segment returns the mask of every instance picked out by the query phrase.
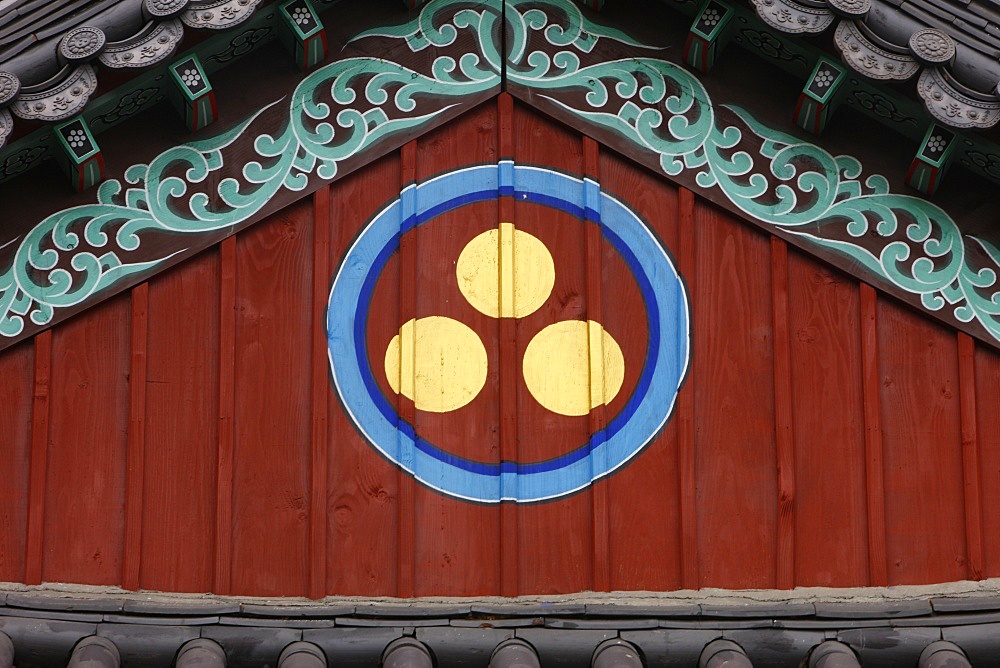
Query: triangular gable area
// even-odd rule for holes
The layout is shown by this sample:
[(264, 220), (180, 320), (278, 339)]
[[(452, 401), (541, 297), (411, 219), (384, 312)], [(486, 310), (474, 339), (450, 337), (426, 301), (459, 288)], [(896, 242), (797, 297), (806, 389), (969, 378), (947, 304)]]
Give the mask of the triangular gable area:
[[(1000, 575), (1000, 353), (1000, 237), (962, 215), (985, 197), (978, 189), (957, 213), (839, 150), (846, 133), (811, 142), (776, 126), (769, 97), (712, 71), (714, 0), (697, 9), (694, 29), (658, 2), (609, 3), (603, 14), (566, 0), (432, 0), (418, 8), (345, 0), (320, 13), (300, 0), (272, 5), (301, 29), (291, 48), (305, 73), (294, 73), (265, 49), (211, 84), (221, 103), (190, 100), (188, 124), (215, 118), (182, 143), (156, 108), (101, 136), (107, 180), (71, 196), (55, 178), (0, 183), (0, 451), (7, 462), (0, 505), (0, 661), (61, 665), (89, 653), (104, 665), (515, 665), (934, 665), (944, 659), (989, 666), (997, 654), (997, 579)], [(184, 53), (179, 75), (204, 93), (210, 71)]]

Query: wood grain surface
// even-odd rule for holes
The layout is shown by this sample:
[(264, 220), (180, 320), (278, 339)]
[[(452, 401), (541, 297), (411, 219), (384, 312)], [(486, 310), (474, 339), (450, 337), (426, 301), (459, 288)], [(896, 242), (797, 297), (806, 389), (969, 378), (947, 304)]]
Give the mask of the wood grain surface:
[(889, 584), (899, 584), (959, 580), (968, 577), (964, 513), (964, 496), (957, 347), (954, 333), (888, 300), (879, 300), (879, 343), (885, 494), (886, 552)]
[(213, 587), (215, 542), (218, 425), (217, 410), (218, 385), (220, 261), (218, 250), (203, 253), (174, 271), (159, 276), (149, 283), (145, 441), (140, 584), (143, 589), (197, 592)]
[[(0, 444), (9, 477), (0, 492), (0, 579), (30, 583), (57, 581), (267, 596), (471, 596), (722, 587), (850, 586), (938, 582), (1000, 575), (1000, 411), (994, 391), (1000, 380), (1000, 356), (726, 213), (504, 95), (287, 208), (128, 292), (0, 354)], [(341, 260), (364, 226), (406, 186), (469, 165), (493, 164), (501, 157), (583, 178), (628, 205), (644, 220), (679, 269), (691, 302), (691, 369), (663, 431), (627, 465), (596, 484), (557, 500), (528, 504), (471, 503), (443, 495), (394, 465), (365, 441), (332, 386), (326, 346), (326, 302)], [(622, 346), (625, 388), (634, 386), (647, 343), (642, 298), (622, 257), (603, 240), (596, 215), (583, 220), (549, 206), (503, 197), (459, 207), (404, 233), (374, 288), (367, 333), (371, 368), (381, 370), (389, 343), (409, 318), (446, 317), (465, 323), (483, 344), (489, 363), (484, 388), (465, 406), (444, 412), (424, 411), (376, 372), (376, 384), (420, 434), (446, 451), (486, 463), (544, 461), (578, 448), (621, 408), (622, 396), (585, 415), (559, 415), (544, 406), (526, 385), (522, 365), (528, 344), (551, 322), (594, 320)], [(551, 294), (530, 315), (497, 318), (477, 310), (460, 291), (456, 260), (475, 236), (499, 228), (530, 232), (550, 251), (556, 271)], [(583, 184), (561, 196), (583, 203)]]
[(697, 265), (691, 297), (693, 362), (691, 373), (697, 382), (694, 407), (696, 467), (698, 484), (698, 530), (701, 585), (727, 587), (774, 587), (777, 537), (777, 467), (774, 428), (774, 391), (769, 238), (709, 206), (701, 205), (695, 211)]
[(0, 580), (17, 582), (24, 580), (29, 499), (29, 481), (31, 462), (32, 411), (34, 368), (34, 352), (32, 342), (25, 342), (12, 348), (0, 356), (0, 397), (0, 403), (4, 408), (0, 412), (0, 456), (7, 465), (4, 485), (0, 485)]
[(862, 382), (860, 322), (860, 299), (857, 284), (800, 252), (789, 252), (788, 275), (789, 340), (791, 359), (792, 425), (796, 487), (795, 520), (795, 583), (810, 586), (844, 586), (865, 581), (868, 576), (867, 516)]
[(85, 318), (75, 319), (53, 333), (50, 415), (45, 491), (44, 542), (42, 581), (71, 581), (89, 584), (120, 584), (122, 580), (127, 442), (129, 419), (130, 297), (125, 294), (96, 306)]

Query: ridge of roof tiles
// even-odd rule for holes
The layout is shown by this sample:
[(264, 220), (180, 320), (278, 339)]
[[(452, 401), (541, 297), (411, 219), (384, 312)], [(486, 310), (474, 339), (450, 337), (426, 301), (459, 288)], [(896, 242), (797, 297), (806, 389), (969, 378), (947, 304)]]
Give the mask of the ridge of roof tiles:
[(0, 0), (0, 149), (14, 130), (15, 118), (32, 121), (56, 121), (71, 117), (85, 107), (98, 86), (98, 63), (113, 70), (141, 70), (162, 62), (174, 53), (190, 30), (226, 30), (244, 23), (265, 0)]
[(944, 125), (964, 129), (987, 129), (1000, 122), (1000, 4), (992, 0), (751, 0), (757, 15), (772, 28), (787, 33), (825, 33), (832, 26), (833, 41), (849, 68), (870, 79), (884, 81), (916, 80), (916, 91), (930, 114)]
[(25, 656), (42, 665), (65, 666), (75, 648), (89, 642), (110, 643), (120, 656), (120, 665), (169, 666), (185, 645), (198, 638), (225, 653), (228, 666), (283, 665), (279, 659), (293, 643), (309, 643), (333, 665), (378, 665), (394, 643), (408, 642), (424, 648), (440, 661), (482, 664), (502, 643), (521, 642), (535, 651), (543, 667), (558, 657), (558, 666), (587, 666), (609, 643), (632, 647), (652, 665), (696, 666), (711, 643), (724, 640), (733, 651), (742, 652), (753, 665), (802, 665), (821, 648), (852, 653), (861, 665), (924, 665), (919, 657), (946, 650), (965, 657), (969, 666), (987, 665), (1000, 651), (1000, 597), (994, 593), (933, 595), (852, 601), (839, 597), (810, 600), (744, 600), (693, 596), (650, 602), (630, 595), (584, 602), (577, 600), (408, 600), (374, 601), (362, 599), (245, 599), (196, 595), (164, 595), (115, 591), (71, 592), (42, 590), (0, 592), (0, 633), (10, 641), (15, 657)]

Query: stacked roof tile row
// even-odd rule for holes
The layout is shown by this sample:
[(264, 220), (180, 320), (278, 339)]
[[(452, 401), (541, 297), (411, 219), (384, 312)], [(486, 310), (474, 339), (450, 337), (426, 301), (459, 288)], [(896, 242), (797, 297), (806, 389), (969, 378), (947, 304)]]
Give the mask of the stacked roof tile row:
[(849, 66), (866, 77), (879, 80), (917, 80), (916, 89), (930, 114), (942, 123), (957, 128), (982, 129), (994, 127), (1000, 120), (1000, 5), (989, 0), (970, 1), (948, 0), (752, 0), (758, 15), (771, 27), (787, 33), (822, 33), (832, 28), (834, 41)]
[[(0, 642), (9, 637), (15, 665), (64, 666), (81, 646), (99, 645), (122, 666), (171, 666), (184, 649), (207, 648), (220, 653), (227, 666), (283, 665), (278, 659), (308, 642), (312, 659), (342, 666), (386, 666), (387, 653), (404, 646), (433, 665), (489, 665), (498, 648), (515, 644), (534, 656), (540, 666), (590, 666), (609, 646), (624, 647), (614, 666), (708, 666), (712, 655), (728, 656), (732, 666), (935, 665), (932, 655), (958, 662), (950, 665), (990, 666), (1000, 654), (1000, 597), (967, 596), (864, 602), (769, 602), (712, 604), (675, 600), (659, 605), (637, 605), (629, 602), (575, 603), (551, 602), (446, 602), (400, 601), (363, 603), (341, 600), (287, 602), (184, 596), (103, 595), (92, 597), (30, 592), (0, 594)], [(827, 664), (818, 661), (833, 654), (838, 659)], [(624, 657), (630, 651), (637, 659), (632, 665)]]

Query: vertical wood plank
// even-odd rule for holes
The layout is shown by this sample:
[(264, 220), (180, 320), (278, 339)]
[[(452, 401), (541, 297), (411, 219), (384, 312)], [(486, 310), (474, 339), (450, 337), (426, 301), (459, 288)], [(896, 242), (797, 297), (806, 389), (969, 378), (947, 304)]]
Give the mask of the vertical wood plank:
[[(519, 593), (519, 538), (518, 515), (516, 503), (501, 503), (500, 530), (500, 595), (512, 597)], [(502, 383), (500, 387), (499, 406), (500, 430), (500, 461), (519, 461), (517, 424), (517, 386), (513, 383)], [(499, 156), (501, 160), (513, 160), (515, 156), (514, 105), (512, 96), (504, 92), (498, 98), (498, 128)], [(517, 358), (516, 328), (513, 319), (506, 318), (500, 320), (498, 351), (500, 369), (516, 368)], [(514, 199), (509, 196), (500, 196), (498, 204), (499, 222), (514, 222)]]
[[(609, 591), (611, 584), (609, 502), (609, 482), (603, 477), (592, 485), (593, 569), (593, 591)], [(587, 316), (588, 320), (605, 324), (602, 305), (603, 297), (602, 242), (600, 225), (588, 219), (585, 232)], [(582, 149), (584, 175), (599, 185), (601, 179), (597, 142), (589, 137), (583, 137)], [(590, 433), (595, 434), (601, 432), (607, 423), (605, 404), (601, 403), (589, 412)], [(591, 383), (597, 377), (603, 377), (603, 368), (590, 368)], [(604, 356), (601, 352), (596, 358), (603, 361)], [(591, 361), (596, 357), (591, 351)]]
[[(701, 583), (698, 558), (699, 550), (694, 412), (697, 379), (690, 373), (679, 392), (677, 413), (678, 429), (678, 468), (680, 523), (681, 582), (684, 589), (698, 589)], [(686, 278), (689, 295), (697, 288), (690, 283), (697, 274), (696, 255), (695, 198), (693, 192), (685, 188), (680, 188), (678, 194), (678, 265), (681, 275)], [(700, 307), (696, 303), (692, 303), (692, 312)]]
[[(672, 591), (682, 587), (682, 550), (689, 548), (681, 542), (681, 502), (678, 442), (678, 406), (660, 433), (642, 452), (607, 478), (610, 590)], [(628, 204), (648, 225), (670, 253), (677, 255), (679, 230), (678, 215), (679, 207), (677, 190), (608, 150), (601, 150), (599, 156), (601, 191)], [(641, 297), (632, 302), (628, 297), (628, 285), (634, 285), (631, 270), (618, 251), (605, 243), (601, 260), (602, 300), (600, 322), (615, 336), (635, 340), (641, 349), (639, 356), (626, 361), (626, 377), (631, 365), (638, 374), (647, 346), (641, 334), (649, 320)], [(616, 403), (604, 409), (607, 422), (614, 420)], [(657, 397), (656, 401), (669, 401), (671, 397)], [(595, 238), (588, 238), (588, 253)], [(601, 488), (595, 487), (595, 504)], [(622, 387), (632, 387), (627, 379)], [(597, 230), (592, 225), (587, 235)], [(594, 505), (595, 515), (601, 506)]]
[(111, 299), (60, 325), (53, 333), (50, 419), (45, 506), (43, 580), (101, 585), (121, 584), (123, 559), (125, 491), (129, 392), (128, 379), (129, 370), (130, 306), (128, 294)]
[(801, 253), (790, 250), (788, 290), (793, 434), (795, 438), (796, 511), (795, 516), (795, 586), (857, 586), (868, 583), (868, 561), (864, 409), (862, 382), (860, 300), (857, 282)]
[(266, 596), (305, 596), (309, 588), (309, 493), (311, 445), (311, 376), (313, 314), (301, 305), (312, 304), (312, 206), (308, 200), (301, 200), (237, 236), (236, 271), (237, 280), (235, 350), (236, 360), (235, 390), (236, 414), (233, 455), (232, 588), (234, 594)]
[(777, 489), (778, 503), (776, 569), (776, 586), (782, 589), (791, 589), (794, 585), (796, 548), (795, 544), (796, 494), (795, 465), (795, 447), (792, 418), (792, 396), (790, 363), (788, 273), (788, 255), (787, 244), (779, 238), (771, 236), (771, 282), (774, 376), (775, 439), (777, 463)]
[[(218, 466), (220, 386), (220, 250), (216, 248), (191, 258), (180, 265), (151, 279), (148, 290), (148, 320), (143, 517), (140, 587), (146, 590), (201, 592), (216, 590), (215, 570), (217, 505), (224, 505), (217, 498), (218, 476), (231, 474)], [(229, 518), (226, 514), (224, 528), (228, 537)], [(226, 356), (232, 364), (231, 348)], [(232, 323), (231, 306), (227, 314)]]
[(52, 330), (46, 330), (34, 337), (34, 384), (32, 398), (32, 413), (29, 482), (29, 499), (26, 526), (25, 583), (31, 585), (42, 582), (43, 534), (44, 529), (50, 410), (50, 397), (52, 354)]
[(32, 343), (28, 340), (7, 349), (0, 355), (0, 404), (3, 408), (0, 412), (0, 460), (6, 463), (4, 471), (4, 484), (0, 486), (0, 581), (13, 582), (24, 582), (27, 538), (27, 526), (30, 491), (32, 428), (32, 412), (35, 358)]
[[(460, 291), (456, 273), (457, 261), (467, 244), (482, 233), (498, 229), (498, 204), (494, 200), (470, 204), (435, 217), (403, 237), (415, 241), (416, 292), (414, 296), (415, 317), (446, 316), (466, 325), (477, 335), (487, 354), (486, 384), (466, 406), (443, 413), (416, 410), (414, 426), (419, 435), (442, 449), (479, 462), (496, 464), (500, 462), (498, 381), (502, 372), (495, 368), (499, 353), (497, 336), (499, 320), (475, 310)], [(496, 504), (473, 504), (451, 498), (417, 483), (414, 496), (415, 546), (415, 595), (495, 595), (499, 592), (500, 560), (498, 545), (500, 510)], [(497, 107), (493, 103), (480, 106), (448, 125), (421, 137), (416, 146), (415, 177), (419, 183), (459, 166), (496, 163), (498, 147)]]
[[(415, 480), (405, 471), (399, 469), (397, 507), (398, 515), (397, 530), (397, 596), (406, 598), (415, 596), (415, 574), (416, 566), (415, 543)], [(404, 235), (400, 241), (400, 279), (399, 322), (404, 323), (416, 317), (417, 284), (417, 260), (416, 235)], [(401, 148), (400, 192), (416, 182), (417, 141), (410, 141)], [(412, 404), (398, 394), (397, 413), (401, 420), (411, 424), (415, 424), (415, 410)], [(401, 447), (401, 458), (412, 463), (412, 450), (408, 455)], [(412, 212), (404, 205), (403, 217)], [(411, 201), (409, 207), (415, 206), (415, 201)]]
[[(398, 536), (398, 473), (396, 468), (363, 439), (341, 405), (335, 391), (330, 391), (328, 407), (329, 425), (329, 486), (327, 568), (326, 581), (331, 594), (374, 596), (394, 596), (397, 592), (397, 567), (394, 559)], [(393, 153), (336, 182), (331, 194), (335, 204), (329, 211), (331, 257), (341, 259), (365, 223), (386, 204), (399, 196), (400, 161), (398, 153)], [(398, 257), (385, 270), (388, 274), (385, 284), (390, 290), (382, 299), (383, 309), (398, 314), (399, 288)]]
[(968, 334), (960, 332), (957, 334), (959, 386), (964, 493), (968, 578), (974, 580), (985, 579), (985, 555), (983, 529), (981, 480), (977, 410), (976, 361), (976, 343)]
[[(519, 592), (536, 594), (581, 591), (590, 588), (593, 582), (593, 504), (591, 487), (549, 503), (523, 504), (518, 508)], [(557, 222), (561, 212), (517, 199), (514, 204), (514, 221), (518, 229), (528, 230), (543, 242), (555, 260), (556, 284), (546, 302), (531, 315), (515, 320), (518, 361), (534, 336), (544, 327), (561, 320), (586, 320), (585, 279), (585, 236), (580, 225), (568, 220)], [(589, 418), (583, 416), (569, 417), (558, 415), (542, 407), (526, 390), (518, 392), (518, 453), (520, 462), (543, 461), (569, 452), (589, 438)], [(555, 122), (515, 105), (515, 159), (518, 164), (542, 164), (571, 175), (582, 176), (583, 165), (580, 138)], [(552, 419), (559, 429), (557, 436), (540, 438), (540, 427)], [(521, 363), (503, 370), (511, 382), (521, 373)], [(583, 203), (583, 187), (575, 195)]]
[(232, 558), (233, 494), (235, 423), (235, 364), (237, 265), (236, 236), (231, 236), (220, 243), (219, 296), (218, 392), (218, 442), (217, 449), (215, 583), (215, 593), (228, 594), (232, 591)]
[(884, 586), (888, 584), (888, 576), (886, 544), (883, 438), (882, 427), (879, 357), (878, 300), (874, 288), (862, 282), (860, 289), (863, 400), (864, 406), (867, 506), (868, 524), (869, 586)]
[(885, 521), (889, 584), (912, 584), (960, 580), (967, 577), (962, 457), (957, 344), (953, 333), (917, 314), (888, 300), (879, 303), (879, 346), (886, 512)]
[(988, 346), (975, 346), (976, 417), (978, 446), (979, 444), (981, 486), (983, 547), (985, 564), (984, 577), (1000, 577), (1000, 513), (995, 509), (1000, 508), (1000, 393), (995, 391), (1000, 385), (1000, 352)]
[(326, 574), (327, 538), (328, 451), (328, 407), (330, 388), (325, 317), (330, 279), (330, 186), (322, 186), (313, 194), (313, 223), (312, 344), (311, 368), (312, 380), (311, 394), (312, 408), (310, 503), (310, 577), (309, 594), (310, 598), (320, 598), (327, 594)]
[(703, 586), (734, 588), (774, 587), (777, 537), (777, 467), (774, 438), (772, 315), (769, 238), (709, 205), (696, 205), (697, 264), (692, 301), (695, 306), (692, 326), (694, 359), (691, 375), (698, 380), (695, 407), (699, 558)]
[(861, 352), (862, 382), (864, 389), (865, 423), (865, 474), (868, 504), (868, 584), (874, 587), (884, 587), (888, 582), (888, 564), (886, 560), (885, 529), (885, 484), (884, 461), (882, 453), (882, 411), (881, 386), (879, 366), (878, 299), (874, 288), (866, 283), (861, 283)]
[(130, 390), (127, 453), (125, 538), (122, 581), (123, 589), (139, 590), (142, 539), (144, 484), (144, 473), (147, 367), (148, 313), (148, 283), (142, 283), (131, 289), (131, 345), (129, 383)]

